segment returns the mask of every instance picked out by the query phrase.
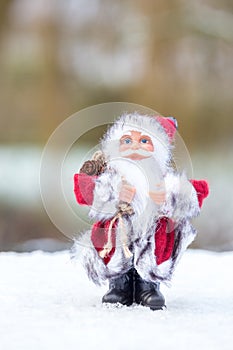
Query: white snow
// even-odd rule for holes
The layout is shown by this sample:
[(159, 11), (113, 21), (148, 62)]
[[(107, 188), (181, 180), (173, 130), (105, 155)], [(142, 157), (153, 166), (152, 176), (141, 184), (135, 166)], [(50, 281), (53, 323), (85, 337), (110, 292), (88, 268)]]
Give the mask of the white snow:
[(70, 261), (68, 252), (44, 253), (39, 251), (31, 253), (0, 253), (0, 349), (7, 350), (67, 349), (71, 350), (90, 349), (130, 350), (153, 349), (199, 349), (224, 350), (233, 348), (233, 285), (232, 276), (233, 252), (217, 253), (202, 251), (188, 250), (183, 257), (177, 269), (171, 288), (161, 287), (166, 299), (167, 309), (160, 311), (152, 311), (145, 307), (134, 305), (130, 307), (108, 307), (101, 304), (101, 298), (108, 286), (97, 287), (90, 282), (79, 265), (74, 266)]

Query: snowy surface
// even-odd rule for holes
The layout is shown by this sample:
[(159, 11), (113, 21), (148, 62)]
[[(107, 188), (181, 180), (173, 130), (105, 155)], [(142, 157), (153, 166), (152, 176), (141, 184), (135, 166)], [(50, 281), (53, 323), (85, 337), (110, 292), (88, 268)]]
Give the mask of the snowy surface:
[(97, 287), (88, 281), (83, 271), (79, 265), (75, 266), (70, 262), (68, 252), (48, 253), (37, 252), (20, 254), (12, 253), (0, 253), (0, 348), (5, 350), (50, 349), (67, 349), (71, 350), (90, 349), (109, 349), (113, 350), (138, 349), (200, 349), (233, 349), (233, 286), (232, 277), (233, 253), (212, 253), (204, 251), (195, 251), (189, 250), (184, 255), (177, 269), (171, 289), (163, 286), (162, 290), (166, 298), (167, 309), (160, 311), (152, 311), (145, 307), (134, 305), (130, 307), (108, 307), (101, 304), (101, 298), (108, 287)]

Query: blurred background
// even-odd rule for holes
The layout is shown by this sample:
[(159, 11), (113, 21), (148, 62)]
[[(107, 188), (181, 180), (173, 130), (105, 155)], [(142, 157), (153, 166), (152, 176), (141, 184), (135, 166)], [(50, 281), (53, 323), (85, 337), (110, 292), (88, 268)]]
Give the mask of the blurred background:
[(56, 127), (70, 115), (86, 107), (100, 103), (118, 101), (140, 104), (166, 115), (175, 115), (179, 124), (179, 131), (191, 155), (195, 178), (205, 178), (210, 182), (211, 193), (203, 208), (201, 217), (194, 222), (200, 232), (192, 247), (220, 251), (233, 250), (233, 188), (232, 184), (233, 170), (233, 64), (233, 2), (229, 0), (169, 0), (88, 0), (0, 0), (0, 250), (30, 251), (37, 249), (52, 251), (68, 248), (71, 242), (56, 229), (49, 219), (42, 205), (39, 188), (39, 173), (41, 153), (47, 140)]

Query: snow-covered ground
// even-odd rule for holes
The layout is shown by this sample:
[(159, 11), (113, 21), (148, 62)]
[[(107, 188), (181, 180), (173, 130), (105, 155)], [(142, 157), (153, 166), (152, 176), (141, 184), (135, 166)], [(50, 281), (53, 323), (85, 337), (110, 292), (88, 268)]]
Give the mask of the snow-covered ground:
[(166, 299), (167, 309), (162, 311), (152, 311), (141, 306), (121, 307), (107, 307), (101, 304), (101, 298), (108, 287), (97, 287), (87, 280), (83, 270), (79, 265), (74, 266), (70, 261), (68, 252), (47, 253), (39, 252), (19, 254), (13, 253), (0, 253), (0, 349), (7, 350), (67, 349), (71, 350), (92, 349), (130, 350), (153, 349), (161, 350), (166, 349), (197, 349), (224, 350), (233, 348), (233, 285), (232, 276), (233, 252), (215, 253), (203, 251), (188, 250), (183, 257), (177, 269), (171, 288), (161, 287)]

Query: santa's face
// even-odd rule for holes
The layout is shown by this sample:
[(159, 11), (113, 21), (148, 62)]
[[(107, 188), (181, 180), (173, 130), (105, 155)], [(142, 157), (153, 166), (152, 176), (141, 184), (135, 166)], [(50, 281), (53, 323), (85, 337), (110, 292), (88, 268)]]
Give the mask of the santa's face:
[(128, 159), (135, 160), (140, 160), (151, 157), (154, 150), (154, 147), (151, 138), (147, 135), (145, 135), (141, 132), (132, 130), (126, 133), (121, 137), (119, 149), (121, 157), (130, 158)]

